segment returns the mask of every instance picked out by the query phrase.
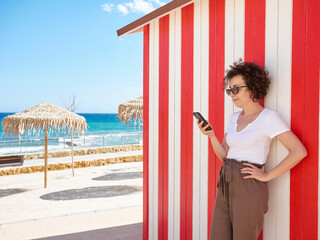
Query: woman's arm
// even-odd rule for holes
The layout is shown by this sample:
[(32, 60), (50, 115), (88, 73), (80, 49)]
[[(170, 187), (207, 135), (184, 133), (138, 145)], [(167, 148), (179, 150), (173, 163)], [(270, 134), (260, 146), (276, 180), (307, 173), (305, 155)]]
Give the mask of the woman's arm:
[(269, 171), (265, 172), (264, 168), (260, 169), (251, 164), (244, 163), (244, 165), (247, 165), (248, 167), (242, 169), (241, 172), (244, 173), (251, 174), (243, 178), (254, 178), (258, 180), (266, 182), (271, 180), (277, 177), (286, 172), (298, 164), (301, 160), (307, 156), (307, 150), (301, 142), (297, 137), (292, 131), (287, 131), (277, 136), (277, 139), (288, 149), (289, 153), (279, 164)]
[(199, 122), (199, 120), (198, 119), (197, 123), (200, 130), (203, 134), (208, 136), (209, 137), (213, 148), (215, 153), (218, 157), (219, 159), (223, 161), (223, 159), (227, 156), (228, 148), (228, 147), (225, 140), (226, 136), (226, 133), (224, 136), (223, 143), (221, 144), (215, 135), (212, 129), (207, 131), (205, 129), (210, 126), (209, 122), (206, 126), (202, 127), (203, 122)]
[(225, 133), (224, 137), (223, 142), (221, 145), (220, 143), (215, 135), (213, 131), (211, 132), (214, 134), (209, 135), (210, 140), (215, 153), (220, 160), (223, 161), (223, 159), (227, 157), (228, 149), (228, 147), (225, 141), (226, 135)]

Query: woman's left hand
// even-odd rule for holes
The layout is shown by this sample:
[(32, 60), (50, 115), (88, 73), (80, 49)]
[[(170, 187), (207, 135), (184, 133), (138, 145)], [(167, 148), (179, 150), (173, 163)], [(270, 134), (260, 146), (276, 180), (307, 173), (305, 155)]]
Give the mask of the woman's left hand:
[(265, 169), (264, 165), (261, 169), (257, 167), (252, 164), (248, 163), (244, 163), (242, 164), (247, 166), (249, 167), (242, 168), (241, 171), (242, 174), (250, 174), (242, 178), (247, 179), (253, 178), (263, 182), (269, 181), (267, 179), (267, 174), (265, 170)]

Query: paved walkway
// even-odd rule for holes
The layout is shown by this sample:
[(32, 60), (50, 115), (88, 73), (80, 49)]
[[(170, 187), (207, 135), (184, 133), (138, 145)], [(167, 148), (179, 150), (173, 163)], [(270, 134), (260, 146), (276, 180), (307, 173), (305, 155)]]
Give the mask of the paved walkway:
[(142, 206), (139, 207), (126, 208), (117, 210), (97, 212), (61, 217), (55, 217), (32, 221), (19, 222), (14, 224), (0, 226), (0, 239), (5, 240), (28, 240), (32, 239), (37, 240), (80, 240), (84, 239), (101, 240), (142, 240)]
[(113, 240), (117, 239), (130, 240), (142, 239), (142, 162), (130, 162), (97, 167), (75, 169), (75, 177), (72, 177), (71, 169), (51, 172), (48, 173), (48, 188), (43, 188), (43, 173), (33, 173), (0, 177), (0, 240), (28, 240), (33, 239), (64, 240), (89, 239), (98, 240), (107, 239)]

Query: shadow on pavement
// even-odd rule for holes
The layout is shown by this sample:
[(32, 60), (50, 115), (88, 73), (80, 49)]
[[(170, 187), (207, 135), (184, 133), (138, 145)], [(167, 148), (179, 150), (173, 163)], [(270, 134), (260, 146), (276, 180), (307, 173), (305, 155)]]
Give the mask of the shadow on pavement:
[(82, 240), (86, 239), (103, 240), (120, 240), (118, 239), (125, 240), (141, 240), (142, 238), (142, 223), (136, 223), (134, 224), (114, 227), (101, 229), (82, 232), (61, 235), (49, 237), (32, 239), (35, 240)]
[(137, 172), (132, 172), (114, 173), (106, 174), (106, 175), (94, 178), (91, 180), (105, 181), (122, 180), (133, 179), (142, 178), (143, 176), (143, 172), (141, 171)]
[(14, 189), (0, 189), (0, 198), (3, 197), (4, 197), (20, 193), (27, 191), (26, 189), (22, 189), (16, 188)]
[(141, 187), (129, 186), (118, 185), (116, 186), (106, 186), (90, 187), (79, 189), (73, 189), (56, 192), (51, 193), (40, 196), (41, 199), (46, 200), (52, 200), (56, 201), (65, 200), (84, 199), (97, 198), (105, 198), (123, 195), (131, 194), (139, 191), (143, 191)]

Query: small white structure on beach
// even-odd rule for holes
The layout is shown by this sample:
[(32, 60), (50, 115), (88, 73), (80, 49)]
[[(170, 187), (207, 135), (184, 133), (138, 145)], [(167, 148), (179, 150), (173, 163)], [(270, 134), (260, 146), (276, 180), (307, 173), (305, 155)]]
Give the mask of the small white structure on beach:
[[(212, 124), (217, 137), (222, 140), (227, 119), (236, 109), (230, 99), (224, 93), (222, 85), (225, 71), (232, 62), (241, 58), (247, 61), (253, 61), (265, 66), (273, 79), (269, 93), (263, 104), (267, 107), (278, 112), (308, 149), (308, 156), (291, 171), (270, 182), (269, 210), (265, 217), (264, 229), (259, 239), (273, 240), (302, 239), (318, 239), (319, 204), (319, 124), (320, 34), (320, 2), (316, 0), (175, 0), (118, 30), (119, 36), (143, 31), (144, 39), (144, 91), (143, 96), (144, 104), (144, 188), (143, 239), (201, 240), (208, 239), (215, 196), (216, 187), (221, 161), (217, 159), (206, 137), (200, 134), (192, 114), (195, 110), (201, 112)], [(280, 162), (287, 153), (285, 148), (274, 140), (267, 164), (267, 168), (274, 166)]]

